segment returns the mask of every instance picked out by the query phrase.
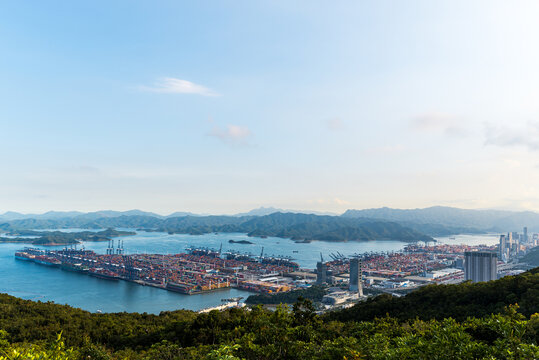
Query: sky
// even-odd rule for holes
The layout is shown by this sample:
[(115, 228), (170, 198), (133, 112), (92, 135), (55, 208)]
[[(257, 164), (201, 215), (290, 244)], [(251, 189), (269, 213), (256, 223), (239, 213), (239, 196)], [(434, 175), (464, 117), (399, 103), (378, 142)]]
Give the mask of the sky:
[(261, 206), (339, 212), (353, 208), (446, 206), (539, 211), (539, 6), (536, 1), (287, 1), (46, 1), (0, 1), (0, 211), (41, 212), (52, 210), (140, 209), (165, 214), (177, 211), (232, 214)]

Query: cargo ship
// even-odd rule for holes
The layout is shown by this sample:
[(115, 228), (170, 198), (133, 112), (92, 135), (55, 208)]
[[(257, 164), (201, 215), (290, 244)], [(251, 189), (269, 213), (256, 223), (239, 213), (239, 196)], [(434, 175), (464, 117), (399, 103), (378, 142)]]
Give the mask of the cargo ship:
[(228, 251), (225, 253), (227, 261), (228, 260), (233, 260), (247, 262), (255, 262), (258, 260), (252, 255), (246, 254), (234, 251), (230, 250), (232, 251)]
[(15, 258), (19, 260), (28, 261), (33, 261), (35, 257), (34, 255), (26, 253), (27, 252), (16, 252), (15, 254)]
[(167, 282), (166, 289), (171, 291), (178, 292), (184, 294), (190, 295), (193, 294), (198, 293), (201, 291), (197, 291), (195, 285), (183, 283)]
[(87, 273), (89, 272), (89, 268), (85, 266), (84, 266), (80, 263), (76, 264), (68, 263), (63, 263), (59, 266), (62, 270), (75, 272), (82, 273)]
[(111, 271), (100, 268), (96, 268), (98, 269), (90, 269), (88, 272), (89, 275), (97, 278), (116, 281), (121, 279), (119, 275), (118, 274)]
[(47, 266), (58, 267), (61, 265), (61, 261), (51, 257), (43, 255), (39, 255), (34, 257), (33, 261), (38, 264)]
[(191, 246), (186, 248), (187, 252), (190, 254), (198, 256), (207, 256), (217, 258), (221, 257), (221, 253), (220, 249), (219, 251), (214, 249), (206, 248), (199, 248)]

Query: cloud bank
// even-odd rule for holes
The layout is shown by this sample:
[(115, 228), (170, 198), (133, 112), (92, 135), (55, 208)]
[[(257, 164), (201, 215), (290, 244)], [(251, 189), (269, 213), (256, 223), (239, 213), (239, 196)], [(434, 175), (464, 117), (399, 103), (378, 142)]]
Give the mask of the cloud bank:
[(204, 96), (221, 96), (218, 93), (208, 88), (203, 86), (186, 80), (168, 77), (159, 79), (153, 86), (140, 86), (139, 89), (143, 91), (158, 93), (181, 94), (194, 94)]
[(224, 128), (215, 125), (208, 134), (210, 136), (215, 137), (224, 142), (233, 145), (246, 145), (248, 139), (253, 135), (249, 128), (242, 126), (229, 124)]
[(539, 122), (529, 122), (526, 126), (518, 128), (498, 127), (494, 127), (490, 125), (487, 125), (485, 131), (485, 144), (503, 147), (523, 147), (533, 151), (539, 150)]
[(435, 132), (442, 133), (447, 136), (465, 136), (467, 133), (465, 129), (461, 126), (459, 119), (448, 114), (440, 113), (424, 113), (411, 118), (410, 124), (413, 129), (420, 132)]
[(336, 131), (341, 130), (344, 128), (344, 124), (342, 120), (339, 118), (334, 118), (326, 120), (326, 125), (329, 130)]

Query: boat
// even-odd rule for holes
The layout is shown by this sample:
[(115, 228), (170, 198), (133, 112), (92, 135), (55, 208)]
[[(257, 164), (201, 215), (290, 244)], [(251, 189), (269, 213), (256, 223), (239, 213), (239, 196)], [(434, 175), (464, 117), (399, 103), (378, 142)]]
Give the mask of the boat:
[(66, 263), (62, 263), (60, 266), (61, 269), (67, 271), (77, 272), (80, 273), (87, 273), (89, 272), (89, 268), (79, 263), (79, 264)]
[(27, 261), (31, 261), (33, 260), (35, 256), (27, 253), (25, 252), (16, 252), (15, 254), (15, 258), (19, 260)]
[(239, 302), (244, 298), (242, 297), (231, 297), (233, 298), (229, 298), (221, 299), (221, 302)]
[(198, 292), (200, 292), (195, 290), (195, 285), (183, 283), (167, 282), (166, 289), (171, 291), (178, 292), (184, 294), (190, 295)]
[(207, 256), (216, 258), (221, 256), (220, 251), (214, 249), (206, 248), (199, 248), (191, 246), (186, 248), (187, 252), (190, 254), (198, 256)]
[(119, 275), (118, 274), (111, 271), (100, 268), (96, 269), (90, 269), (88, 272), (89, 275), (97, 278), (116, 281), (121, 279)]
[(231, 243), (240, 244), (253, 244), (253, 243), (247, 240), (235, 240), (231, 239), (227, 242)]
[(43, 255), (39, 255), (34, 257), (33, 261), (38, 264), (47, 266), (58, 267), (61, 265), (61, 261), (57, 259), (53, 258)]

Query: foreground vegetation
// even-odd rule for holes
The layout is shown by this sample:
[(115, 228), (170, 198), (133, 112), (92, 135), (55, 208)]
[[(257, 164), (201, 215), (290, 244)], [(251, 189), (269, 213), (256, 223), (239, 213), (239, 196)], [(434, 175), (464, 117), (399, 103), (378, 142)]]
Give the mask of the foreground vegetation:
[(274, 294), (263, 294), (251, 295), (245, 300), (246, 304), (292, 304), (296, 302), (301, 298), (309, 300), (313, 302), (320, 302), (326, 293), (325, 289), (320, 286), (312, 286), (305, 289), (300, 289), (287, 292), (283, 292)]
[[(539, 268), (524, 274), (485, 284), (471, 284), (431, 287), (399, 299), (377, 299), (344, 311), (318, 316), (308, 300), (299, 299), (291, 310), (282, 306), (272, 313), (257, 306), (250, 311), (238, 309), (200, 314), (187, 311), (164, 312), (158, 315), (120, 313), (116, 314), (93, 314), (66, 306), (22, 300), (6, 295), (0, 295), (0, 328), (7, 332), (0, 335), (0, 359), (33, 358), (16, 356), (24, 352), (42, 354), (44, 359), (488, 359), (539, 359), (539, 316), (537, 312), (537, 298), (529, 298), (539, 287)], [(407, 312), (406, 307), (411, 306), (410, 295), (416, 305)], [(500, 296), (489, 297), (495, 293), (503, 294), (504, 300), (500, 302)], [(388, 304), (385, 314), (377, 308)], [(510, 305), (513, 301), (523, 306)], [(420, 314), (421, 305), (425, 311)], [(468, 314), (484, 309), (476, 314)]]

